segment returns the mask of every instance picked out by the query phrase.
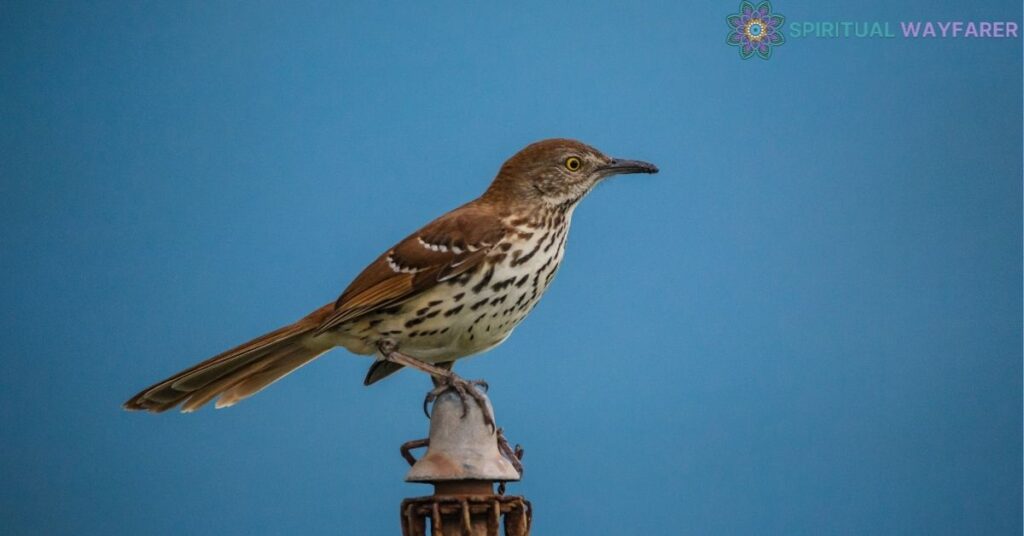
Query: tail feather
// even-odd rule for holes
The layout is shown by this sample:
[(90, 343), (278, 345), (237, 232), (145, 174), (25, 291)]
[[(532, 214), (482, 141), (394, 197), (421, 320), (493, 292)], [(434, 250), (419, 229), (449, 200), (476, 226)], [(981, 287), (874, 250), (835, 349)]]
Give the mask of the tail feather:
[(368, 386), (387, 377), (403, 368), (403, 365), (381, 359), (377, 359), (369, 368), (364, 381), (364, 385)]
[(265, 369), (242, 378), (241, 381), (222, 393), (216, 404), (217, 408), (229, 407), (246, 398), (253, 395), (318, 357), (323, 351), (311, 351), (304, 348), (300, 348), (277, 358)]
[(188, 373), (175, 381), (171, 386), (175, 391), (193, 391), (207, 385), (212, 381), (226, 376), (272, 352), (273, 348), (269, 350), (263, 350), (245, 354), (233, 359), (226, 360), (220, 363), (210, 365), (202, 369)]
[(217, 407), (226, 407), (252, 395), (324, 353), (328, 348), (309, 347), (306, 343), (317, 324), (308, 318), (279, 329), (220, 354), (142, 390), (124, 404), (125, 409), (162, 412), (183, 403), (182, 411), (191, 412), (220, 395)]
[(215, 380), (192, 393), (182, 406), (182, 412), (190, 413), (195, 411), (221, 394), (236, 385), (247, 377), (264, 369), (270, 365), (270, 360), (252, 363), (230, 374)]

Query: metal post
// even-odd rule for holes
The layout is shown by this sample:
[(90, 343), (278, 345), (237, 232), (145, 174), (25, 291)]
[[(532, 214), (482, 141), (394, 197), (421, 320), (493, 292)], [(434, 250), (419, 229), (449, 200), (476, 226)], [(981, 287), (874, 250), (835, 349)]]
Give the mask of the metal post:
[[(499, 536), (502, 526), (506, 536), (529, 536), (532, 512), (530, 502), (520, 496), (508, 496), (503, 494), (504, 482), (521, 480), (521, 473), (516, 468), (522, 450), (512, 453), (499, 429), (495, 431), (485, 424), (482, 411), (472, 399), (463, 404), (456, 392), (448, 391), (439, 396), (432, 409), (429, 438), (407, 442), (402, 447), (402, 454), (412, 465), (405, 481), (434, 484), (434, 495), (404, 499), (401, 505), (402, 536), (426, 536), (428, 524), (432, 536)], [(417, 461), (411, 454), (410, 450), (427, 446), (426, 454)], [(500, 484), (498, 494), (493, 490), (496, 483)], [(491, 403), (484, 393), (488, 408)]]

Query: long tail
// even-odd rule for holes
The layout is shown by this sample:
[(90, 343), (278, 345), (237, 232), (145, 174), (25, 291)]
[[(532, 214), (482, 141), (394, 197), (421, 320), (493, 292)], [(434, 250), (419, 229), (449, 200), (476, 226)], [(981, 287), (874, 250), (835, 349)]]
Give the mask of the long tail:
[(146, 410), (152, 412), (162, 412), (182, 404), (182, 412), (192, 412), (218, 396), (217, 408), (230, 406), (254, 394), (314, 359), (329, 349), (306, 346), (317, 326), (312, 315), (293, 324), (271, 332), (211, 358), (143, 390), (124, 403), (124, 408), (130, 410)]

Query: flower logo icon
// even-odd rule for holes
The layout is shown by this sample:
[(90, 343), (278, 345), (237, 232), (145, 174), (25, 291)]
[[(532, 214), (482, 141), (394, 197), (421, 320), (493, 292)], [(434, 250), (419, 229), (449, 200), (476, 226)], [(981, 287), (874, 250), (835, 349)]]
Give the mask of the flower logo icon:
[(756, 54), (761, 58), (766, 60), (771, 57), (772, 48), (785, 43), (782, 27), (785, 20), (783, 14), (773, 13), (770, 2), (766, 0), (755, 6), (745, 0), (740, 3), (739, 13), (730, 15), (726, 19), (730, 29), (727, 39), (727, 44), (739, 47), (739, 52), (742, 59), (748, 59)]

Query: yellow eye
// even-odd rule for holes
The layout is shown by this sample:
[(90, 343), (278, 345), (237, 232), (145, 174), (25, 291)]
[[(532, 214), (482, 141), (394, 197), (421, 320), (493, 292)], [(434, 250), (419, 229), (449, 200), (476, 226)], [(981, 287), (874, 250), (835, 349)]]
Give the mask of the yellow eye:
[(565, 162), (565, 166), (568, 170), (573, 171), (577, 171), (581, 168), (582, 164), (579, 158), (575, 157), (568, 157)]

